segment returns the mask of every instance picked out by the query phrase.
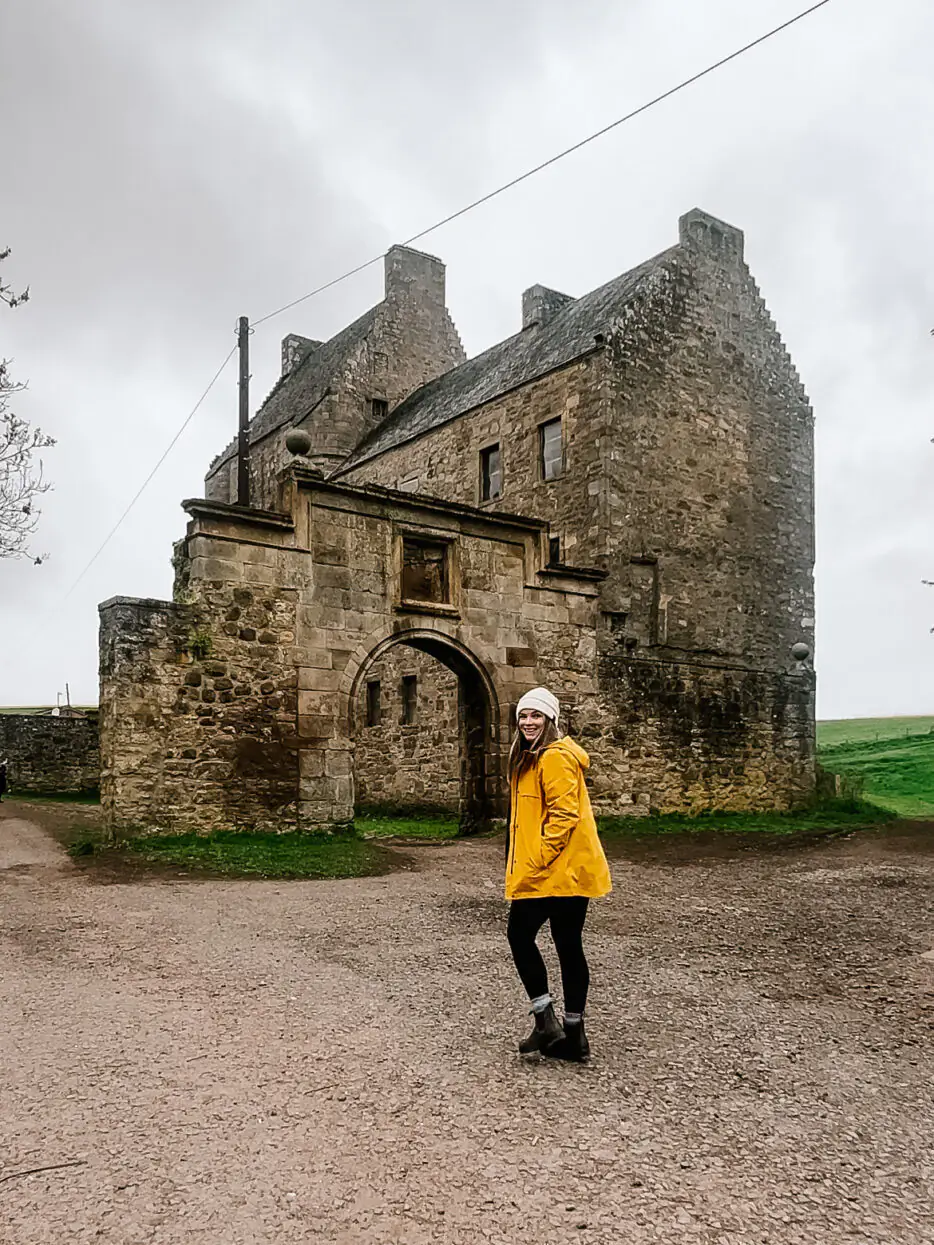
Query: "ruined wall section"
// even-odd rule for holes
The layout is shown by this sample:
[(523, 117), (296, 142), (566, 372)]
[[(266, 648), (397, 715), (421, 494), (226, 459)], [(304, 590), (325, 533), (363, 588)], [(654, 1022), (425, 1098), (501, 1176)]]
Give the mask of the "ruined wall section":
[[(605, 429), (605, 367), (601, 350), (596, 351), (360, 465), (340, 478), (350, 484), (372, 483), (510, 514), (527, 515), (549, 522), (551, 536), (560, 538), (560, 561), (579, 566), (600, 565), (604, 550), (602, 500), (604, 489), (602, 478)], [(540, 427), (556, 417), (562, 420), (564, 466), (557, 479), (544, 480), (541, 468)], [(501, 495), (485, 503), (481, 496), (481, 451), (496, 443), (501, 447), (504, 486)]]
[[(433, 656), (400, 643), (371, 664), (361, 685), (356, 706), (357, 734), (354, 766), (356, 809), (377, 806), (385, 808), (439, 810), (456, 814), (460, 809), (462, 760), (460, 744), (458, 676)], [(379, 683), (381, 708), (379, 724), (367, 723), (367, 684)], [(405, 720), (403, 684), (404, 679), (415, 679), (415, 707), (413, 721)]]
[(8, 760), (8, 783), (12, 792), (92, 794), (99, 790), (100, 765), (97, 715), (92, 715), (84, 718), (25, 714), (1, 714), (0, 719), (0, 760)]
[(294, 653), (298, 593), (286, 550), (245, 541), (242, 545), (201, 535), (176, 552), (184, 600), (173, 602), (116, 598), (100, 606), (102, 804), (114, 832), (147, 830), (286, 829), (296, 825), (298, 746), (296, 731), (297, 684)]
[(630, 657), (623, 651), (606, 651), (602, 645), (597, 665), (601, 696), (578, 714), (580, 743), (596, 758), (590, 779), (596, 808), (606, 813), (638, 815), (649, 811), (672, 812), (787, 810), (807, 805), (814, 792), (814, 756), (813, 749), (814, 681), (812, 673), (761, 672), (744, 667)]

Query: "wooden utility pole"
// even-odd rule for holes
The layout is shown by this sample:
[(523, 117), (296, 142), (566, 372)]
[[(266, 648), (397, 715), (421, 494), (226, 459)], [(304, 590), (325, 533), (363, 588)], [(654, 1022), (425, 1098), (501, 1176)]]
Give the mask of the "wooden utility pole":
[(238, 447), (238, 479), (237, 502), (240, 506), (250, 506), (249, 447), (249, 327), (248, 318), (244, 316), (239, 318), (238, 329), (239, 367), (239, 424)]

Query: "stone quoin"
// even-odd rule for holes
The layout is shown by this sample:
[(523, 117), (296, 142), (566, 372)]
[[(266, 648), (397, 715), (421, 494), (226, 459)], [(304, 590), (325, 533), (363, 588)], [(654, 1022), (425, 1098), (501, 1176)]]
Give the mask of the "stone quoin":
[(113, 829), (324, 828), (347, 824), (360, 804), (452, 808), (472, 827), (505, 813), (504, 765), (518, 697), (534, 684), (547, 684), (562, 700), (565, 727), (589, 749), (594, 800), (599, 812), (790, 808), (806, 802), (814, 790), (813, 557), (813, 419), (806, 393), (744, 260), (743, 234), (696, 209), (681, 218), (678, 244), (579, 299), (537, 284), (522, 296), (520, 331), (469, 361), (445, 306), (445, 269), (440, 260), (400, 246), (387, 252), (385, 298), (327, 343), (291, 334), (282, 343), (282, 375), (250, 424), (251, 509), (236, 506), (236, 442), (210, 465), (203, 499), (185, 502), (189, 528), (175, 550), (176, 584), (172, 602), (117, 598), (101, 605), (101, 795)]

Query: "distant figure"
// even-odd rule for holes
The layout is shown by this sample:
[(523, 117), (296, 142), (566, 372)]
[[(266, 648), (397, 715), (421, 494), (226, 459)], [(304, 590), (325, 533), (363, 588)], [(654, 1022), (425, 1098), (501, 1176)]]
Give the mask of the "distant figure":
[(3, 761), (0, 761), (0, 802), (7, 789), (7, 776), (8, 760), (4, 759)]

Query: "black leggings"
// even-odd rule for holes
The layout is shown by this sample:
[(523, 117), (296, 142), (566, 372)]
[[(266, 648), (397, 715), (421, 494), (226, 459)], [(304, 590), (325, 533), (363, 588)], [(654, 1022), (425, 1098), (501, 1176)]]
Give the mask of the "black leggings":
[(517, 970), (530, 1000), (548, 993), (547, 970), (535, 940), (543, 924), (550, 922), (551, 931), (560, 964), (565, 1010), (572, 1013), (584, 1012), (589, 984), (589, 970), (582, 946), (582, 936), (589, 900), (584, 897), (548, 897), (512, 900), (510, 908), (507, 931), (507, 936)]

